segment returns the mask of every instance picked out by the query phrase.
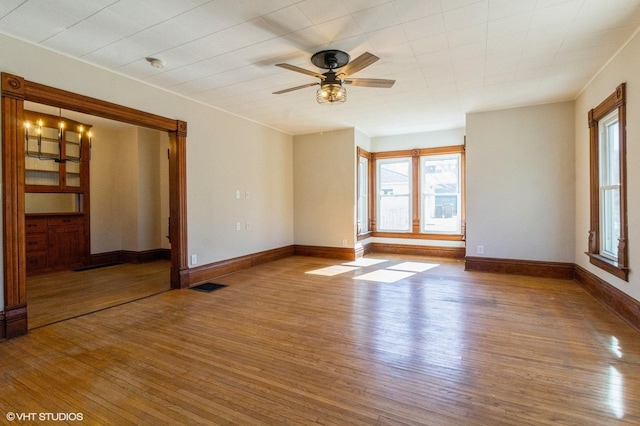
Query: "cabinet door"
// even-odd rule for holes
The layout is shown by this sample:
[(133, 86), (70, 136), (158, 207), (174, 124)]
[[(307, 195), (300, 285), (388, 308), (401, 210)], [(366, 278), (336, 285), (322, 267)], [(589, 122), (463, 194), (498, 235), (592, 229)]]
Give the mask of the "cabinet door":
[(54, 268), (62, 266), (72, 267), (76, 265), (82, 265), (84, 254), (84, 226), (80, 225), (69, 225), (65, 226), (49, 227), (49, 236), (48, 240), (49, 244), (49, 266)]

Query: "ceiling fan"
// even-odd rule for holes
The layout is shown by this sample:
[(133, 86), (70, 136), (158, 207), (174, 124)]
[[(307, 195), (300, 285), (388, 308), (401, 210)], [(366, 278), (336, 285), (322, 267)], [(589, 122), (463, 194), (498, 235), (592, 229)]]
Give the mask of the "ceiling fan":
[(326, 103), (330, 104), (346, 102), (346, 90), (342, 84), (357, 86), (380, 88), (391, 88), (396, 80), (365, 78), (349, 78), (349, 76), (367, 67), (380, 59), (367, 51), (351, 61), (348, 53), (338, 50), (323, 50), (312, 55), (311, 61), (316, 67), (329, 70), (323, 73), (315, 72), (285, 63), (275, 64), (279, 67), (319, 78), (320, 82), (306, 84), (274, 92), (272, 94), (282, 94), (312, 86), (321, 85), (316, 94), (316, 101), (322, 104)]

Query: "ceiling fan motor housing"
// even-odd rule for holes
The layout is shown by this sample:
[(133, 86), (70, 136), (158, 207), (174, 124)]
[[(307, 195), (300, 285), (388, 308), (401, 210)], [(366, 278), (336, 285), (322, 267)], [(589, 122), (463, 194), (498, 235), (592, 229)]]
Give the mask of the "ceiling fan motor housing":
[(323, 50), (312, 55), (311, 60), (312, 63), (319, 68), (327, 69), (332, 70), (345, 66), (350, 60), (350, 55), (344, 51), (336, 50)]

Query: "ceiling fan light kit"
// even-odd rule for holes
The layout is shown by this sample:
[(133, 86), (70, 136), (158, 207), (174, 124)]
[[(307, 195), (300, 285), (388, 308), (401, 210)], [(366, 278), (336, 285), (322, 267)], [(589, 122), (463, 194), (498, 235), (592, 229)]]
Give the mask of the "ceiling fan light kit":
[(319, 104), (329, 104), (342, 103), (346, 101), (347, 97), (347, 93), (345, 88), (340, 84), (331, 83), (333, 84), (323, 84), (317, 91), (316, 95), (316, 99)]
[(328, 104), (345, 103), (348, 94), (342, 84), (351, 84), (355, 86), (382, 88), (391, 88), (396, 80), (364, 78), (366, 79), (355, 79), (346, 77), (367, 67), (377, 61), (378, 57), (368, 52), (364, 53), (351, 61), (348, 53), (338, 50), (323, 50), (312, 55), (311, 61), (316, 67), (329, 70), (322, 74), (292, 65), (284, 63), (275, 65), (279, 67), (319, 78), (321, 82), (308, 84), (273, 92), (273, 94), (282, 94), (312, 86), (321, 85), (316, 94), (316, 99), (319, 104)]

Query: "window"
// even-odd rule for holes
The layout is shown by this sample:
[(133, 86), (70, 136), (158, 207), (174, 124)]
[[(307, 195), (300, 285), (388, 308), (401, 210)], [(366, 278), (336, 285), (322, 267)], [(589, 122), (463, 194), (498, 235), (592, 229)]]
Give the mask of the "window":
[(601, 234), (600, 243), (600, 254), (612, 260), (617, 262), (617, 247), (620, 236), (620, 179), (619, 156), (619, 126), (618, 111), (616, 110), (601, 121), (599, 139), (599, 191), (601, 220), (600, 225)]
[(411, 158), (399, 158), (393, 159), (379, 160), (377, 173), (378, 181), (378, 211), (377, 220), (378, 230), (383, 231), (411, 231), (411, 195), (412, 191), (411, 172)]
[(371, 166), (374, 170), (374, 180), (375, 192), (372, 200), (375, 205), (370, 222), (374, 236), (453, 240), (464, 240), (464, 146), (434, 148), (375, 153), (371, 155)]
[(358, 190), (357, 195), (358, 199), (357, 210), (357, 235), (368, 233), (369, 229), (369, 198), (368, 194), (369, 188), (369, 163), (368, 156), (359, 153), (358, 158)]
[(625, 85), (623, 84), (597, 107), (589, 111), (590, 143), (590, 161), (591, 179), (590, 190), (591, 214), (588, 251), (591, 263), (622, 279), (628, 280), (626, 188), (626, 122)]
[(422, 178), (421, 187), (422, 201), (421, 210), (422, 214), (421, 221), (421, 228), (422, 232), (461, 234), (461, 217), (460, 164), (461, 154), (456, 154), (425, 156), (421, 157), (421, 174)]

